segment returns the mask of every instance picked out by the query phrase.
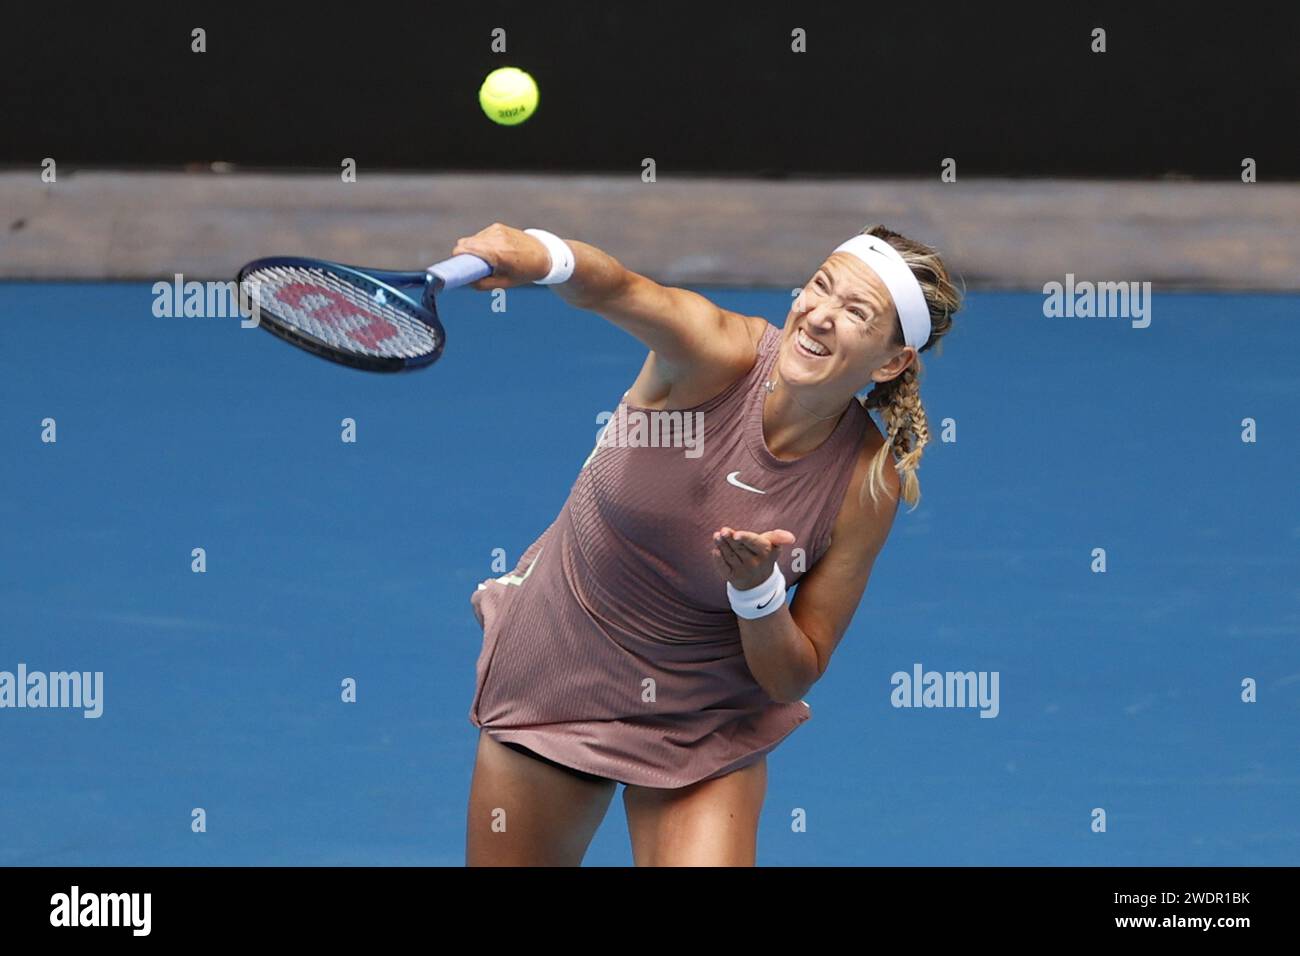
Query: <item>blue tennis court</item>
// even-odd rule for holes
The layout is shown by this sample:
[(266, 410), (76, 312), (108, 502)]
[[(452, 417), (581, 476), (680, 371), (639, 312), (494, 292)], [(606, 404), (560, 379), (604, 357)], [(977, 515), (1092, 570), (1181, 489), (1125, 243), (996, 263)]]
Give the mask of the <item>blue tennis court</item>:
[[(508, 568), (550, 521), (645, 352), (627, 334), (539, 289), (511, 290), (504, 315), (482, 294), (451, 292), (441, 306), (450, 341), (437, 368), (403, 377), (372, 376), (325, 363), (230, 319), (154, 318), (150, 284), (0, 284), (1, 670), (104, 672), (102, 717), (70, 709), (0, 709), (0, 865), (463, 864), (466, 804), (477, 732), (467, 719), (481, 634), (467, 600), (501, 548)], [(972, 292), (940, 354), (927, 353), (922, 392), (936, 436), (921, 467), (922, 505), (899, 516), (859, 611), (826, 676), (807, 696), (814, 715), (771, 754), (758, 860), (761, 865), (1293, 865), (1300, 861), (1300, 525), (1295, 437), (1300, 433), (1300, 296), (1156, 294), (1150, 328), (1134, 329), (1126, 319), (1044, 318), (1040, 294)], [(891, 674), (924, 669), (999, 673), (999, 713), (891, 707)], [(631, 863), (622, 805), (617, 798), (585, 861), (591, 866)], [(723, 305), (782, 323), (787, 292), (701, 289)], [(1091, 832), (1094, 807), (1107, 812), (1106, 833)], [(207, 833), (191, 832), (193, 809), (206, 811)], [(1257, 681), (1258, 702), (1241, 701), (1244, 679)], [(1105, 548), (1107, 573), (1091, 572), (1095, 548)], [(1258, 441), (1241, 441), (1244, 418), (1257, 422)], [(205, 549), (206, 572), (191, 571), (193, 548)], [(42, 442), (43, 419), (55, 419), (57, 442)], [(340, 701), (345, 679), (356, 680), (356, 703)], [(355, 420), (356, 442), (342, 442), (343, 419)], [(957, 440), (939, 441), (947, 418)]]

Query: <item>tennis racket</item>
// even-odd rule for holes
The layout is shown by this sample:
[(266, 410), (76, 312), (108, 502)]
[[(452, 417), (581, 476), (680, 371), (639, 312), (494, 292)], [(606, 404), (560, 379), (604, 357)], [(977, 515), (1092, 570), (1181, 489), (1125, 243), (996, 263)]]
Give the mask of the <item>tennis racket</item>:
[(368, 371), (395, 372), (425, 368), (441, 356), (446, 336), (436, 310), (437, 293), (471, 283), (492, 274), (492, 266), (477, 256), (461, 253), (418, 272), (378, 270), (307, 258), (281, 257), (259, 259), (244, 266), (237, 275), (241, 289), (247, 289), (257, 307), (261, 326), (290, 343), (333, 362)]

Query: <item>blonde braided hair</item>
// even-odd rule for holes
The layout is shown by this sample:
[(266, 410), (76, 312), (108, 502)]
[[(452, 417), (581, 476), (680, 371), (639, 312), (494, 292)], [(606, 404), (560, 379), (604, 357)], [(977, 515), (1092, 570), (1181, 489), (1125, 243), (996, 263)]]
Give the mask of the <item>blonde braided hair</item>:
[[(884, 425), (885, 442), (873, 458), (859, 495), (860, 504), (867, 494), (877, 504), (885, 488), (884, 469), (886, 462), (892, 458), (900, 479), (902, 499), (914, 508), (920, 503), (920, 488), (917, 472), (924, 450), (930, 439), (930, 426), (920, 395), (920, 379), (924, 371), (919, 355), (904, 371), (889, 381), (877, 382), (861, 401), (865, 408), (877, 410)], [(918, 351), (923, 354), (943, 338), (951, 328), (951, 318), (962, 306), (962, 294), (954, 284), (937, 252), (928, 246), (878, 225), (861, 232), (883, 239), (899, 252), (920, 283), (930, 313), (932, 326), (929, 341)], [(898, 348), (905, 346), (900, 325), (896, 321), (892, 345)]]

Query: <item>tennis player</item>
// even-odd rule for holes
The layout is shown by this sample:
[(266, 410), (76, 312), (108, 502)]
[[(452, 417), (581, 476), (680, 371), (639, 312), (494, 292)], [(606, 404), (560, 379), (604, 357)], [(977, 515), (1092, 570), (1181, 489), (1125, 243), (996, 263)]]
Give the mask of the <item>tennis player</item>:
[[(877, 225), (845, 241), (822, 263), (795, 299), (782, 327), (724, 309), (695, 292), (657, 285), (591, 245), (497, 223), (454, 246), (491, 262), (495, 273), (474, 285), (481, 290), (545, 283), (573, 306), (597, 313), (634, 336), (650, 350), (620, 412), (681, 411), (667, 420), (702, 421), (702, 453), (690, 454), (663, 441), (610, 440), (612, 418), (579, 474), (559, 515), (524, 552), (513, 572), (480, 583), (470, 600), (484, 634), (469, 719), (480, 731), (468, 808), (467, 865), (579, 865), (620, 781), (636, 865), (754, 865), (768, 753), (812, 714), (804, 696), (822, 676), (862, 597), (899, 505), (920, 500), (916, 470), (931, 434), (918, 390), (922, 353), (947, 334), (961, 297), (935, 250)], [(880, 413), (883, 435), (867, 409)]]

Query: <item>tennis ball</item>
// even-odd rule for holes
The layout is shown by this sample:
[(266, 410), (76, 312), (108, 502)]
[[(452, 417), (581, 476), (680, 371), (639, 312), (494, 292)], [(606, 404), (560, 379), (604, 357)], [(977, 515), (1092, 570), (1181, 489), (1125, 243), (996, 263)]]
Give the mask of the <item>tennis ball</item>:
[(531, 76), (522, 70), (512, 67), (503, 67), (489, 73), (479, 90), (479, 102), (484, 112), (492, 121), (502, 125), (517, 125), (529, 118), (537, 108), (539, 97), (537, 85)]

